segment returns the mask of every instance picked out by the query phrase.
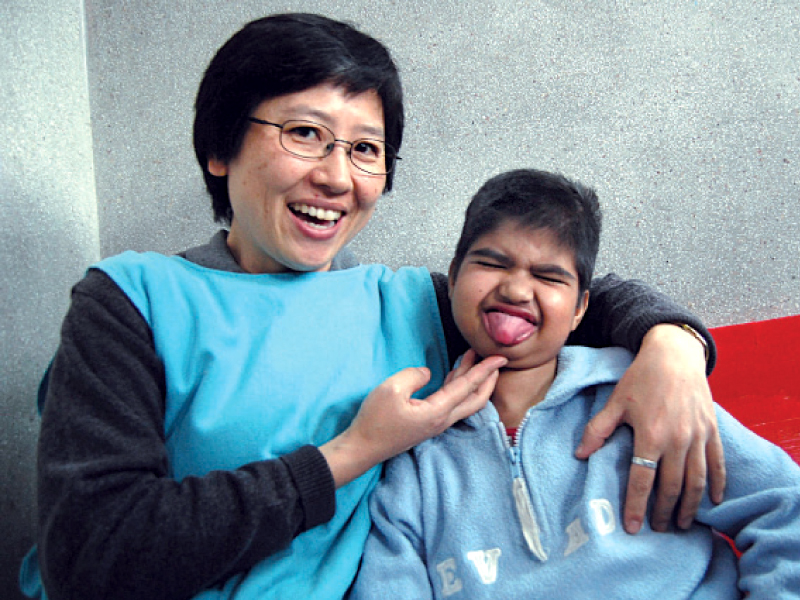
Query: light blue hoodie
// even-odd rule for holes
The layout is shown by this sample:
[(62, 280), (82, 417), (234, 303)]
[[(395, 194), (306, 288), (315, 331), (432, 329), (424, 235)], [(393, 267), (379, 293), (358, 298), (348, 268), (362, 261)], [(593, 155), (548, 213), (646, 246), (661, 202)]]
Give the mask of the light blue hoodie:
[[(630, 430), (622, 427), (586, 462), (573, 457), (585, 424), (604, 406), (615, 384), (629, 364), (630, 354), (618, 348), (596, 349), (569, 346), (560, 353), (557, 376), (545, 400), (531, 409), (517, 434), (518, 448), (511, 448), (493, 404), (387, 464), (385, 477), (374, 494), (370, 505), (374, 523), (352, 598), (359, 599), (599, 598), (630, 599), (737, 598), (741, 592), (750, 592), (749, 600), (800, 598), (800, 468), (782, 450), (753, 434), (720, 408), (716, 410), (725, 451), (728, 480), (725, 502), (716, 506), (705, 496), (694, 525), (687, 532), (654, 533), (646, 523), (639, 535), (627, 535), (622, 527), (622, 510), (633, 445)], [(712, 527), (732, 537), (743, 554), (738, 563), (728, 544), (712, 531)]]

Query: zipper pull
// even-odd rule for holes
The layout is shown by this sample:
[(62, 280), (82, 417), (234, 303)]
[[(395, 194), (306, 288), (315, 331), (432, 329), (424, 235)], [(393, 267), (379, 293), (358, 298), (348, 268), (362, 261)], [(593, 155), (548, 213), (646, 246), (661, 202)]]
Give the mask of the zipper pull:
[(541, 543), (540, 536), (540, 531), (531, 502), (527, 486), (521, 472), (518, 447), (512, 445), (509, 449), (513, 479), (512, 490), (517, 514), (522, 530), (523, 535), (530, 550), (540, 561), (548, 561), (548, 556)]
[(530, 501), (527, 487), (523, 478), (519, 477), (514, 479), (513, 484), (513, 492), (517, 513), (522, 529), (523, 535), (531, 552), (541, 561), (547, 561), (548, 557), (540, 541), (540, 531)]

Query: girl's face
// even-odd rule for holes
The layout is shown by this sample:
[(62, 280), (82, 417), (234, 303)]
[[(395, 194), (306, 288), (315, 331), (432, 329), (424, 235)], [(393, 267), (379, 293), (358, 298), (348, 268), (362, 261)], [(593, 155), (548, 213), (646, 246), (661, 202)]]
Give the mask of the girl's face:
[[(320, 159), (302, 158), (289, 153), (280, 145), (280, 128), (250, 123), (239, 154), (227, 164), (210, 158), (208, 171), (217, 176), (227, 176), (233, 214), (228, 241), (229, 247), (242, 268), (251, 273), (275, 273), (291, 271), (327, 271), (334, 257), (368, 222), (385, 185), (386, 175), (370, 175), (356, 168), (349, 159), (346, 144), (338, 144), (327, 157)], [(278, 124), (294, 119), (313, 121), (326, 126), (335, 133), (337, 139), (351, 141), (364, 138), (385, 139), (382, 103), (375, 90), (353, 95), (330, 84), (322, 84), (304, 91), (267, 100), (261, 103), (251, 116)]]
[(578, 326), (588, 305), (588, 291), (581, 294), (573, 252), (560, 245), (552, 233), (546, 230), (530, 230), (511, 222), (506, 222), (498, 228), (478, 238), (468, 251), (457, 273), (450, 267), (450, 294), (453, 313), (457, 325), (467, 341), (480, 356), (502, 355), (510, 359), (506, 369), (530, 369), (555, 361), (570, 332)]

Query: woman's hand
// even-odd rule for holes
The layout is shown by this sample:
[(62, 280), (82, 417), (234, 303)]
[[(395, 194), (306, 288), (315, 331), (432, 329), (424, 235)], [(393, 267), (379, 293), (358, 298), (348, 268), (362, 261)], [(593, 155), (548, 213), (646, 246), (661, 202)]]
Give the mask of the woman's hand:
[[(658, 492), (651, 520), (651, 527), (657, 531), (666, 531), (679, 498), (683, 494), (677, 519), (678, 527), (689, 528), (696, 513), (706, 487), (707, 475), (710, 480), (710, 497), (715, 502), (722, 502), (725, 485), (724, 456), (705, 370), (706, 366), (703, 346), (687, 332), (673, 325), (661, 324), (651, 329), (644, 338), (639, 352), (628, 370), (618, 383), (605, 408), (587, 424), (576, 457), (586, 458), (599, 448), (621, 423), (628, 423), (634, 430), (634, 455), (658, 462)], [(631, 465), (624, 511), (624, 527), (630, 533), (638, 533), (644, 520), (649, 496), (656, 478), (656, 470), (641, 465)]]
[(412, 398), (412, 394), (424, 386), (431, 378), (428, 368), (406, 368), (384, 381), (367, 396), (353, 422), (344, 432), (320, 448), (332, 471), (337, 488), (351, 481), (376, 465), (442, 432), (455, 422), (465, 418), (485, 406), (493, 391), (499, 370), (508, 361), (501, 357), (490, 357), (475, 365), (475, 354), (471, 350), (465, 354), (459, 367), (450, 374), (442, 388), (423, 400)]

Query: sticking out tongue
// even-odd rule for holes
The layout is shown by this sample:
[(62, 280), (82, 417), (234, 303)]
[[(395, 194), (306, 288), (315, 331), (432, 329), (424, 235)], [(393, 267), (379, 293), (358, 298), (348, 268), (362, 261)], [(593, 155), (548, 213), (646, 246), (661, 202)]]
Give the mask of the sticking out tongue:
[(502, 312), (494, 312), (484, 313), (484, 318), (487, 331), (490, 337), (497, 343), (501, 345), (514, 345), (523, 341), (529, 337), (533, 332), (535, 328), (533, 324), (525, 319)]

